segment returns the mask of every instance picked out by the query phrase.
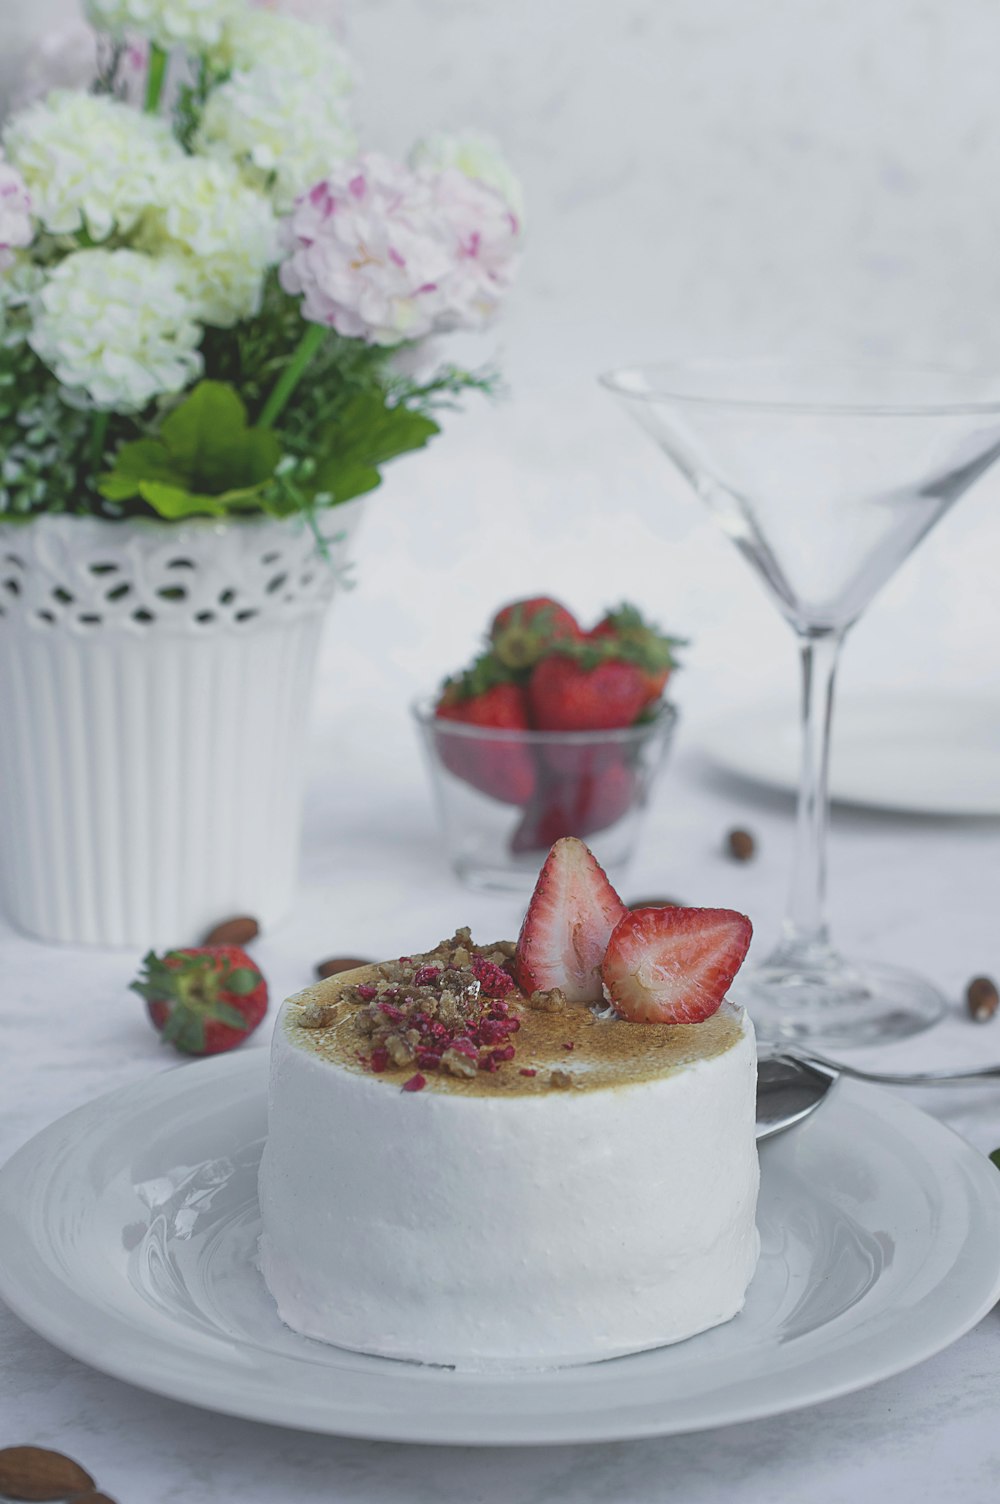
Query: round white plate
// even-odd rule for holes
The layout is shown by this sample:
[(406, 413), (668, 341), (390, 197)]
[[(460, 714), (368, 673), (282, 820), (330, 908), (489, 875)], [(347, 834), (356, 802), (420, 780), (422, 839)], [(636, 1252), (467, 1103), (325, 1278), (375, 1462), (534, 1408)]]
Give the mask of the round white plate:
[(843, 1080), (807, 1123), (762, 1146), (761, 1261), (743, 1312), (733, 1322), (673, 1347), (584, 1367), (533, 1374), (479, 1376), (352, 1354), (299, 1337), (281, 1325), (254, 1263), (259, 1218), (255, 1180), (265, 1126), (265, 1051), (182, 1066), (81, 1108), (40, 1133), (0, 1171), (0, 1293), (27, 1323), (74, 1356), (119, 1378), (178, 1399), (251, 1419), (338, 1434), (403, 1441), (473, 1444), (569, 1443), (690, 1431), (792, 1410), (875, 1382), (933, 1355), (977, 1322), (1000, 1296), (1000, 1177), (990, 1162), (936, 1121), (878, 1089)]
[[(1000, 697), (994, 700), (956, 694), (888, 692), (844, 697), (835, 709), (830, 784), (834, 801), (902, 812), (955, 816), (1000, 816)], [(697, 739), (700, 748), (722, 771), (794, 793), (799, 779), (800, 735), (795, 707), (786, 702), (743, 707), (706, 726)]]

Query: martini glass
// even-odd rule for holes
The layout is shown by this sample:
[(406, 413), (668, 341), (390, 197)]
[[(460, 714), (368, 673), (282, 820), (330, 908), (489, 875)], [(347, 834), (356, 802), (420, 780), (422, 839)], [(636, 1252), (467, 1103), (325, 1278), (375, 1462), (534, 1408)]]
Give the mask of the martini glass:
[(1000, 376), (866, 363), (848, 365), (784, 361), (726, 361), (652, 365), (615, 371), (601, 378), (672, 460), (758, 575), (797, 636), (802, 668), (802, 761), (790, 902), (779, 943), (760, 965), (748, 970), (739, 992), (763, 1037), (843, 1046), (869, 1044), (918, 1032), (939, 1018), (946, 1001), (929, 982), (896, 967), (844, 958), (831, 944), (824, 912), (829, 747), (836, 667), (843, 639), (875, 594), (962, 493), (1000, 456)]

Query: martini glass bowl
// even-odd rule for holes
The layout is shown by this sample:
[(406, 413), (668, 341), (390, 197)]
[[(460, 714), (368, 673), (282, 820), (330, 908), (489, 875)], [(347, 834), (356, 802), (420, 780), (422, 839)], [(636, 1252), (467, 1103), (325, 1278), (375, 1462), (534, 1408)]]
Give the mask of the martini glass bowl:
[(802, 670), (802, 758), (791, 895), (778, 946), (733, 989), (751, 1013), (762, 1038), (844, 1046), (871, 1044), (916, 1033), (938, 1019), (946, 1001), (930, 983), (897, 967), (845, 958), (831, 945), (825, 915), (827, 780), (835, 677), (841, 642), (871, 600), (943, 514), (1000, 457), (1000, 374), (951, 371), (877, 363), (729, 360), (655, 364), (611, 371), (601, 379), (662, 448), (756, 572), (798, 639)]

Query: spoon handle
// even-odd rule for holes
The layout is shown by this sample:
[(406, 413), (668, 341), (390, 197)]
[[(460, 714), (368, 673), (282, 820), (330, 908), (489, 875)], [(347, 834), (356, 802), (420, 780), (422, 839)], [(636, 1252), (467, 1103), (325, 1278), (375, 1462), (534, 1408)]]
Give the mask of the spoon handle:
[(871, 1082), (893, 1085), (943, 1085), (965, 1083), (974, 1084), (1000, 1080), (1000, 1065), (992, 1065), (970, 1069), (945, 1070), (919, 1073), (899, 1073), (881, 1072), (858, 1068), (840, 1061), (834, 1061), (812, 1052), (789, 1050), (783, 1052), (784, 1057), (816, 1068)]

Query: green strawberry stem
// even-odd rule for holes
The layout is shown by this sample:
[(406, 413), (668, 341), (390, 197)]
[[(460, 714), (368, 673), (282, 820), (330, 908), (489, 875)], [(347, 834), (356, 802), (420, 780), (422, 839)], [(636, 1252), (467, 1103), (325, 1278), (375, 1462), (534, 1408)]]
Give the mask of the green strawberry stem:
[(168, 57), (167, 52), (156, 43), (151, 43), (150, 47), (144, 104), (144, 111), (151, 114), (157, 112), (165, 80)]
[(267, 430), (272, 427), (289, 401), (307, 367), (325, 339), (327, 331), (323, 325), (310, 323), (304, 333), (291, 359), (267, 399), (258, 421), (258, 428)]
[(487, 651), (476, 658), (469, 667), (444, 681), (442, 692), (451, 700), (462, 701), (475, 698), (500, 684), (517, 682), (526, 676), (517, 674), (505, 665), (491, 652)]
[(149, 1003), (162, 1003), (169, 1006), (170, 1013), (161, 1031), (161, 1040), (192, 1054), (202, 1053), (205, 1045), (205, 1024), (213, 1020), (242, 1032), (248, 1029), (248, 1020), (239, 1010), (222, 999), (221, 993), (234, 997), (250, 996), (259, 984), (261, 976), (249, 967), (233, 966), (227, 961), (220, 969), (211, 956), (187, 956), (174, 951), (162, 958), (151, 952), (144, 957), (144, 969), (130, 987)]

